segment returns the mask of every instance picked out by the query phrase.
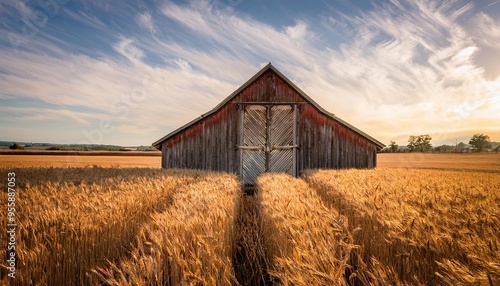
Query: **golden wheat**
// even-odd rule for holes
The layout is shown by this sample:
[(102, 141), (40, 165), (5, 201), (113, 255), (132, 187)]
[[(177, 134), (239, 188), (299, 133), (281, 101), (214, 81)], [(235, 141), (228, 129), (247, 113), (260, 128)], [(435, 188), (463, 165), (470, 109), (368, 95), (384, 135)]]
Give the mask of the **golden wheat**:
[(351, 250), (355, 247), (352, 243), (348, 231), (346, 218), (326, 208), (311, 189), (302, 180), (296, 179), (284, 174), (266, 174), (258, 178), (258, 193), (261, 197), (263, 213), (262, 214), (266, 231), (264, 235), (268, 240), (265, 247), (270, 258), (268, 269), (270, 275), (285, 285), (345, 285), (345, 270), (350, 268), (349, 261)]
[[(252, 285), (272, 284), (297, 285), (496, 285), (500, 283), (500, 206), (500, 175), (490, 172), (472, 172), (478, 168), (476, 164), (463, 172), (428, 170), (398, 169), (306, 171), (300, 179), (281, 174), (265, 174), (258, 178), (258, 193), (253, 197), (242, 195), (235, 175), (200, 171), (129, 168), (0, 168), (3, 178), (7, 172), (16, 172), (16, 219), (17, 223), (16, 246), (18, 260), (16, 284), (23, 285)], [(94, 161), (74, 162), (68, 165), (112, 166), (117, 162), (108, 157), (97, 157)], [(452, 163), (445, 161), (432, 166), (421, 164), (431, 168), (457, 168)], [(0, 284), (7, 284), (5, 259), (2, 259)], [(498, 163), (494, 160), (488, 162), (488, 171), (494, 170)], [(3, 190), (0, 195), (3, 202), (7, 202), (7, 193)], [(120, 167), (139, 163), (133, 158)], [(6, 248), (0, 248), (0, 257), (6, 258)], [(7, 222), (2, 219), (1, 226), (4, 230)], [(35, 164), (43, 165), (45, 158)]]
[(457, 153), (382, 153), (377, 155), (377, 166), (383, 168), (406, 168), (429, 169), (452, 170), (463, 171), (500, 172), (500, 153), (467, 153), (465, 154)]
[[(168, 207), (172, 200), (172, 195), (182, 186), (193, 182), (197, 179), (193, 174), (178, 170), (142, 169), (122, 169), (82, 168), (72, 169), (36, 168), (13, 169), (8, 172), (15, 172), (18, 183), (16, 219), (19, 226), (16, 235), (16, 252), (18, 260), (16, 282), (23, 284), (50, 285), (83, 285), (88, 284), (87, 272), (93, 267), (118, 258), (130, 247), (142, 225), (149, 220), (150, 212), (160, 211)], [(6, 282), (8, 277), (3, 276), (2, 281)], [(2, 257), (7, 253), (2, 248)], [(5, 221), (1, 227), (5, 229)]]
[(127, 168), (141, 167), (142, 168), (161, 168), (161, 156), (127, 156), (127, 153), (109, 152), (89, 152), (90, 155), (80, 155), (76, 153), (67, 152), (67, 155), (54, 155), (48, 150), (45, 155), (4, 155), (0, 154), (0, 168), (25, 168), (29, 167), (40, 168), (54, 167), (61, 168), (65, 168), (69, 167), (74, 168), (84, 167)]
[(500, 283), (500, 254), (499, 250), (500, 202), (500, 175), (491, 173), (396, 169), (378, 169), (374, 170), (311, 171), (304, 173), (304, 178), (316, 189), (323, 200), (348, 217), (351, 224), (359, 225), (360, 231), (354, 236), (355, 242), (362, 245), (367, 259), (371, 256), (388, 265), (392, 265), (402, 279), (414, 284), (433, 284), (440, 283), (448, 285)]
[(137, 244), (131, 251), (132, 255), (116, 262), (110, 262), (107, 267), (100, 267), (93, 270), (95, 283), (104, 283), (108, 285), (232, 285), (236, 283), (235, 275), (232, 267), (233, 243), (233, 223), (235, 207), (235, 201), (240, 191), (238, 182), (235, 176), (210, 173), (203, 173), (194, 183), (183, 186), (172, 196), (173, 203), (167, 210), (155, 212), (151, 215), (151, 221), (142, 227), (137, 239)]

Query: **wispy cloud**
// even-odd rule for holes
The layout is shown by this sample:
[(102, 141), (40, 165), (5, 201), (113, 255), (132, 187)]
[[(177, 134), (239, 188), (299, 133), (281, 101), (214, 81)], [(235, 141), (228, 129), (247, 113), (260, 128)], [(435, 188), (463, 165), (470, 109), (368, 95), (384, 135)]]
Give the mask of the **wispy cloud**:
[(96, 16), (96, 15), (88, 13), (83, 11), (77, 12), (70, 9), (65, 9), (65, 13), (72, 19), (80, 23), (89, 27), (100, 29), (102, 29), (106, 28), (106, 26), (103, 21)]
[[(281, 62), (284, 59), (293, 64), (306, 67), (311, 63), (307, 56), (314, 57), (314, 53), (308, 49), (307, 39), (315, 32), (307, 30), (307, 25), (303, 22), (299, 22), (295, 25), (290, 27), (276, 28), (254, 20), (250, 18), (240, 17), (236, 14), (226, 11), (214, 10), (210, 5), (192, 7), (188, 6), (181, 6), (171, 3), (163, 7), (162, 11), (164, 15), (189, 29), (210, 44), (213, 48), (204, 46), (204, 50), (210, 51), (219, 60), (229, 57), (235, 60), (251, 62), (258, 58)], [(206, 61), (195, 61), (197, 66), (208, 73), (213, 67), (212, 63), (205, 64)], [(173, 52), (178, 52), (178, 47), (172, 47)], [(181, 56), (188, 57), (188, 54), (180, 53)], [(215, 50), (222, 50), (226, 52), (220, 53)]]
[(153, 22), (151, 14), (149, 12), (146, 12), (139, 14), (136, 19), (136, 21), (139, 25), (142, 28), (154, 35), (157, 33), (157, 28)]
[[(34, 11), (33, 9), (26, 5), (27, 4), (23, 1), (8, 0), (4, 3), (8, 8), (9, 6), (13, 8), (21, 18), (28, 19), (32, 19), (36, 17), (37, 16)], [(7, 9), (3, 10), (7, 12)]]
[(68, 120), (73, 121), (77, 123), (85, 125), (90, 123), (90, 119), (93, 119), (94, 114), (85, 113), (72, 110), (62, 109), (45, 108), (25, 107), (4, 107), (0, 107), (0, 111), (9, 116), (10, 121), (27, 121), (25, 122), (33, 121), (37, 122), (42, 121), (46, 121), (59, 122), (63, 120)]
[(495, 1), (485, 6), (488, 7), (489, 7), (496, 4), (500, 3), (500, 0), (496, 1)]
[(114, 50), (129, 60), (130, 62), (135, 63), (140, 63), (143, 57), (144, 57), (144, 53), (141, 49), (137, 48), (134, 44), (134, 40), (129, 38), (123, 38), (115, 45), (114, 46)]
[(495, 48), (500, 49), (500, 20), (492, 17), (484, 13), (477, 13), (471, 20), (473, 25), (472, 30), (475, 40), (487, 46)]

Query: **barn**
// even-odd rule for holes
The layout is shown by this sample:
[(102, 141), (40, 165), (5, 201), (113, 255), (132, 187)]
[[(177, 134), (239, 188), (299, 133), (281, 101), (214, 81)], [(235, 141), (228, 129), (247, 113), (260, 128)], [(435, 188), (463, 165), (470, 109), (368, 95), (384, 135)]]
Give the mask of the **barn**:
[(184, 168), (223, 171), (238, 174), (244, 186), (252, 186), (259, 175), (265, 172), (282, 172), (297, 176), (301, 170), (319, 168), (339, 169), (344, 168), (372, 168), (376, 166), (376, 153), (385, 145), (322, 108), (272, 65), (269, 63), (256, 74), (213, 109), (151, 144), (162, 152), (162, 168)]

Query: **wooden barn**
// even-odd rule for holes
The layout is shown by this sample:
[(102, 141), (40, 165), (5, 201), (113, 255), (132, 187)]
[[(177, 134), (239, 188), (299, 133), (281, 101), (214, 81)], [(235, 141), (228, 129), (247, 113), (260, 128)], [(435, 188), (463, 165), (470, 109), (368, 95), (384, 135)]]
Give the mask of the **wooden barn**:
[(156, 141), (152, 145), (162, 151), (162, 168), (185, 168), (221, 171), (239, 174), (242, 182), (246, 186), (251, 186), (262, 172), (283, 172), (296, 176), (303, 169), (324, 168), (336, 169), (345, 168), (372, 168), (376, 166), (376, 153), (385, 145), (322, 108), (273, 66), (270, 63), (230, 95), (212, 110)]

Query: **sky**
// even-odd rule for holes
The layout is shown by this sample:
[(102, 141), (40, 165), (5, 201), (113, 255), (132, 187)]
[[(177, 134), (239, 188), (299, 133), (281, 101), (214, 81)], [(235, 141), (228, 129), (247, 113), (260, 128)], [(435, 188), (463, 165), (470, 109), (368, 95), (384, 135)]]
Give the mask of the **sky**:
[(123, 0), (5, 0), (0, 2), (0, 141), (105, 144), (128, 146), (148, 145), (191, 120), (210, 110), (270, 62), (322, 107), (387, 145), (392, 140), (405, 146), (410, 135), (431, 134), (433, 145), (466, 143), (475, 132), (489, 135), (492, 141), (500, 141), (500, 0), (438, 0), (274, 1), (246, 0), (151, 1)]

